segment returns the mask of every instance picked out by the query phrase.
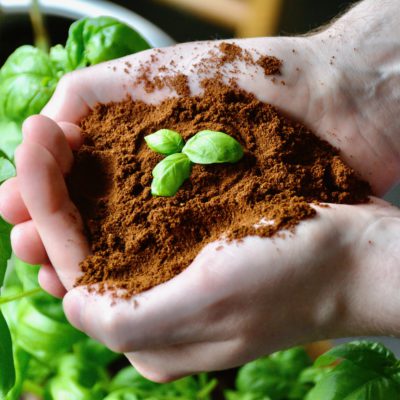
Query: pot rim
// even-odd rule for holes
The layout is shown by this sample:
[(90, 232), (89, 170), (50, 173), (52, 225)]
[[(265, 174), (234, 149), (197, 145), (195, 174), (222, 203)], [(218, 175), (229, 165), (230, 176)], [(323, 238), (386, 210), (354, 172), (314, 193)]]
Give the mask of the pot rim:
[[(85, 17), (109, 16), (117, 19), (127, 24), (139, 32), (148, 42), (153, 47), (165, 47), (175, 44), (173, 39), (154, 24), (134, 12), (105, 0), (93, 0), (89, 1), (81, 0), (39, 0), (39, 5), (44, 14), (69, 18), (73, 20), (79, 19)], [(6, 14), (17, 14), (28, 13), (31, 5), (31, 0), (0, 0), (0, 11)]]

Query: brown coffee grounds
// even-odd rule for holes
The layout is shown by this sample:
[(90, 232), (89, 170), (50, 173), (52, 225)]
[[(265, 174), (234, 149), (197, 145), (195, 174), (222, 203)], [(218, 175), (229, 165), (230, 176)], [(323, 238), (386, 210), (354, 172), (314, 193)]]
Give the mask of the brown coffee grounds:
[[(258, 101), (254, 96), (234, 87), (228, 87), (214, 80), (204, 82), (204, 94), (200, 97), (170, 98), (158, 105), (129, 100), (118, 103), (100, 104), (81, 123), (85, 143), (75, 155), (76, 161), (68, 182), (71, 195), (82, 215), (93, 253), (81, 263), (83, 274), (77, 285), (100, 283), (100, 291), (107, 287), (125, 289), (124, 296), (128, 297), (171, 279), (187, 267), (206, 244), (225, 237), (229, 240), (239, 240), (251, 234), (269, 238), (283, 229), (291, 229), (302, 220), (311, 217), (316, 213), (308, 203), (322, 202), (351, 204), (365, 202), (370, 191), (368, 184), (359, 180), (354, 171), (343, 162), (336, 149), (318, 138), (300, 123), (294, 122), (282, 115), (272, 106)], [(236, 164), (194, 165), (191, 176), (174, 197), (152, 197), (150, 190), (153, 168), (164, 157), (147, 148), (143, 137), (162, 128), (177, 130), (187, 140), (200, 130), (208, 129), (226, 132), (241, 143), (245, 151), (243, 159)]]
[[(213, 74), (215, 79), (221, 79), (222, 75), (220, 70), (223, 66), (230, 65), (230, 75), (239, 74), (241, 70), (236, 63), (239, 62), (244, 62), (246, 66), (258, 66), (262, 68), (265, 75), (280, 75), (280, 69), (282, 65), (282, 61), (273, 56), (267, 55), (261, 55), (255, 50), (252, 52), (233, 43), (222, 42), (211, 48), (206, 56), (192, 66), (191, 73), (199, 75), (204, 74)], [(165, 73), (163, 76), (152, 76), (153, 66), (159, 59), (156, 54), (152, 54), (149, 60), (141, 64), (136, 78), (133, 82), (133, 87), (142, 86), (148, 94), (166, 87), (176, 92), (178, 96), (190, 96), (190, 91), (187, 76), (176, 71), (176, 62), (172, 60), (169, 66), (163, 65), (158, 68), (158, 72)], [(133, 66), (126, 61), (125, 64), (128, 68), (123, 69), (125, 73), (130, 74), (129, 68)], [(162, 53), (162, 49), (156, 49), (155, 52)], [(254, 55), (259, 57), (256, 61)]]
[(275, 57), (271, 56), (261, 56), (257, 62), (257, 64), (263, 68), (265, 75), (280, 75), (281, 71), (282, 63), (282, 61)]

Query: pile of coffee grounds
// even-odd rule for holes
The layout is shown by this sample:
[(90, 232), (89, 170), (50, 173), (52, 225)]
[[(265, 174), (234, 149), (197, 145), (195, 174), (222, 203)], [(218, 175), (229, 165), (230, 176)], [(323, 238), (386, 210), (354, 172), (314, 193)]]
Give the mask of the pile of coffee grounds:
[[(271, 105), (260, 102), (252, 95), (236, 87), (211, 80), (204, 82), (204, 94), (196, 97), (187, 96), (167, 99), (157, 106), (129, 99), (118, 103), (98, 104), (91, 113), (81, 121), (84, 143), (76, 155), (76, 161), (69, 179), (70, 194), (82, 215), (92, 252), (81, 264), (83, 275), (76, 284), (89, 284), (100, 283), (100, 287), (123, 288), (126, 298), (170, 279), (186, 268), (206, 244), (222, 238), (229, 241), (242, 239), (250, 234), (269, 238), (284, 229), (291, 229), (303, 220), (316, 214), (309, 204), (321, 202), (351, 204), (365, 202), (370, 191), (368, 184), (358, 179), (354, 171), (343, 162), (336, 149), (318, 138), (304, 126), (287, 118)], [(187, 140), (199, 131), (206, 129), (225, 132), (240, 141), (246, 154), (236, 164), (194, 165), (191, 175), (174, 197), (153, 197), (150, 191), (153, 167), (164, 157), (149, 149), (144, 140), (144, 136), (163, 128), (175, 130)]]

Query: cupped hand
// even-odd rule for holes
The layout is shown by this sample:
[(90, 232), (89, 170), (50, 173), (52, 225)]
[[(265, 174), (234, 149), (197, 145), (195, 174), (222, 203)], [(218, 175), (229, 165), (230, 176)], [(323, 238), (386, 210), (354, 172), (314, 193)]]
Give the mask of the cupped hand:
[[(242, 243), (223, 244), (223, 250), (216, 251), (217, 243), (209, 244), (185, 271), (170, 281), (126, 301), (112, 299), (107, 295), (88, 294), (84, 288), (71, 289), (80, 273), (79, 263), (90, 251), (79, 214), (69, 197), (64, 178), (73, 163), (72, 149), (80, 146), (78, 122), (96, 103), (123, 100), (128, 93), (133, 98), (156, 103), (177, 93), (167, 87), (149, 93), (136, 81), (144, 63), (151, 61), (149, 76), (171, 75), (171, 70), (159, 67), (172, 65), (173, 73), (186, 73), (193, 94), (200, 92), (199, 76), (191, 72), (194, 64), (209, 56), (208, 51), (218, 52), (218, 42), (180, 45), (157, 52), (149, 51), (75, 72), (62, 79), (52, 99), (40, 116), (31, 117), (23, 124), (24, 140), (16, 155), (17, 175), (0, 188), (0, 210), (5, 219), (16, 225), (12, 233), (12, 244), (16, 255), (27, 262), (44, 265), (39, 276), (42, 286), (51, 293), (61, 296), (69, 291), (64, 300), (66, 314), (73, 324), (111, 348), (125, 353), (138, 370), (151, 379), (163, 381), (198, 371), (225, 368), (243, 363), (255, 357), (292, 344), (343, 334), (375, 333), (390, 329), (385, 325), (386, 317), (397, 311), (389, 304), (382, 305), (381, 297), (389, 295), (400, 277), (390, 262), (383, 270), (376, 267), (399, 217), (398, 211), (378, 201), (370, 205), (317, 207), (317, 218), (300, 223), (293, 234), (271, 239), (248, 238)], [(385, 138), (377, 137), (377, 123), (369, 129), (360, 129), (359, 117), (344, 105), (352, 103), (351, 91), (336, 90), (341, 76), (318, 36), (309, 38), (256, 39), (237, 41), (239, 45), (253, 53), (273, 55), (283, 60), (282, 74), (276, 81), (265, 75), (260, 67), (237, 64), (239, 71), (233, 75), (241, 87), (306, 123), (320, 136), (340, 148), (345, 159), (369, 181), (377, 194), (383, 193), (396, 179), (395, 168), (399, 163), (398, 154)], [(223, 67), (223, 77), (229, 82), (231, 65)], [(373, 296), (368, 290), (372, 284), (378, 287)], [(378, 323), (374, 312), (383, 314)]]

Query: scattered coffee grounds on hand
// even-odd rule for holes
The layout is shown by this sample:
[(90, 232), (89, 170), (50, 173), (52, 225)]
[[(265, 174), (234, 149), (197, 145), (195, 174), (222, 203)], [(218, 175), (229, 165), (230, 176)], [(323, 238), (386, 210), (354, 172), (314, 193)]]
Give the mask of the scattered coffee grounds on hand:
[[(124, 289), (122, 296), (128, 297), (171, 279), (187, 267), (206, 244), (217, 240), (238, 241), (249, 235), (270, 237), (284, 229), (291, 229), (301, 221), (316, 214), (308, 203), (365, 203), (370, 190), (368, 184), (358, 179), (354, 171), (343, 162), (335, 148), (318, 138), (304, 126), (285, 117), (272, 106), (261, 102), (251, 95), (233, 85), (228, 87), (214, 78), (203, 82), (204, 94), (194, 97), (169, 98), (157, 106), (131, 100), (116, 103), (100, 104), (81, 122), (84, 144), (75, 155), (76, 160), (68, 182), (71, 195), (82, 215), (92, 252), (81, 264), (83, 275), (76, 284), (81, 285), (100, 284), (100, 292), (107, 288)], [(143, 137), (163, 128), (175, 130), (187, 140), (201, 130), (223, 131), (239, 141), (245, 152), (244, 157), (235, 164), (194, 165), (191, 175), (174, 197), (153, 197), (150, 191), (153, 168), (163, 157), (148, 148)]]

